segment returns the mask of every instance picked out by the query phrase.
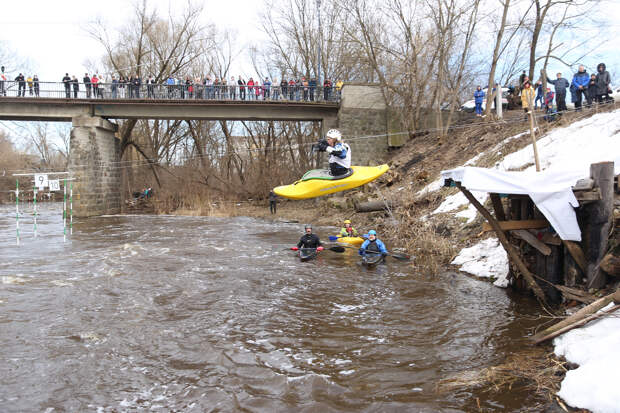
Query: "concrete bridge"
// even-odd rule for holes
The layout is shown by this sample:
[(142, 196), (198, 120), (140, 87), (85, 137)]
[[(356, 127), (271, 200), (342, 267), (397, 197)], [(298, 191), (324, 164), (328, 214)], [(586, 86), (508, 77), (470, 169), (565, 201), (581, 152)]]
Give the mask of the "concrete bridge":
[(376, 164), (382, 161), (389, 147), (388, 132), (389, 115), (378, 85), (360, 84), (344, 84), (339, 101), (321, 101), (313, 102), (282, 100), (246, 101), (228, 100), (132, 99), (79, 99), (51, 97), (0, 97), (0, 120), (23, 121), (55, 121), (72, 122), (69, 169), (77, 179), (74, 185), (74, 214), (79, 217), (119, 213), (121, 206), (121, 178), (119, 170), (115, 167), (120, 160), (120, 142), (117, 136), (118, 126), (112, 120), (135, 119), (231, 120), (276, 121), (321, 121), (323, 131), (337, 127), (342, 131), (346, 142), (348, 137), (382, 135), (368, 139), (353, 139), (348, 142), (352, 148), (355, 164), (361, 165)]

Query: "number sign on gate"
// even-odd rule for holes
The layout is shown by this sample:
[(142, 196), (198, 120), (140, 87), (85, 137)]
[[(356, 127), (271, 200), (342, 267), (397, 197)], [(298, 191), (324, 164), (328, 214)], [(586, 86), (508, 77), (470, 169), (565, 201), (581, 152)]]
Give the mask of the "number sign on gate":
[(59, 191), (60, 189), (60, 183), (58, 179), (54, 180), (49, 180), (49, 190), (52, 191)]
[(48, 187), (48, 175), (46, 174), (35, 174), (35, 186), (37, 186), (39, 190), (43, 190), (47, 185)]

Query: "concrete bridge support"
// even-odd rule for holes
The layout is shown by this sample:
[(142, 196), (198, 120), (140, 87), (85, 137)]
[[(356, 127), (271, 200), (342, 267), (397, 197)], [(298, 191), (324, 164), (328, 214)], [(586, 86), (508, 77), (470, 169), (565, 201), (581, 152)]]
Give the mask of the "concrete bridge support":
[[(337, 117), (323, 118), (323, 130), (325, 134), (331, 128), (337, 128), (342, 132), (344, 141), (350, 145), (352, 152), (354, 165), (377, 165), (386, 160), (388, 148), (388, 109), (379, 86), (375, 84), (360, 84), (348, 83), (343, 86), (340, 106)], [(368, 136), (376, 136), (369, 139)]]
[(72, 118), (73, 127), (70, 138), (70, 151), (69, 170), (76, 179), (73, 183), (73, 200), (74, 216), (79, 217), (86, 217), (100, 215), (121, 213), (121, 188), (120, 149), (120, 141), (115, 135), (118, 126), (100, 117), (84, 116)]

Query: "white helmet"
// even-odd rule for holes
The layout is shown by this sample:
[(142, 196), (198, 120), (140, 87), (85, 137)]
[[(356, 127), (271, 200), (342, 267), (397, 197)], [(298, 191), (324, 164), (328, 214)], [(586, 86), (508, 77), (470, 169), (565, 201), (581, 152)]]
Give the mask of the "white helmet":
[(342, 136), (340, 131), (336, 129), (331, 129), (326, 133), (327, 138), (331, 138), (336, 140), (339, 141), (342, 139)]

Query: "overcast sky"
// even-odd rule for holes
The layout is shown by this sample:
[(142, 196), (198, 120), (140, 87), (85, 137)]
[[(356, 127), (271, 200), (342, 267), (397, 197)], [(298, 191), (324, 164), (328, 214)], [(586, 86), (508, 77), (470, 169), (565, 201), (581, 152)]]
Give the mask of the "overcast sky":
[[(85, 65), (88, 60), (97, 62), (103, 54), (102, 46), (90, 37), (84, 29), (88, 22), (100, 17), (111, 27), (117, 27), (127, 22), (133, 13), (133, 0), (84, 1), (80, 0), (32, 0), (24, 2), (3, 0), (0, 9), (0, 40), (11, 49), (17, 51), (20, 55), (29, 59), (30, 69), (27, 74), (37, 74), (42, 81), (60, 81), (66, 72), (79, 76), (88, 71)], [(203, 22), (208, 23), (215, 23), (218, 28), (236, 30), (235, 40), (243, 45), (255, 44), (263, 37), (258, 26), (262, 3), (258, 0), (208, 0), (204, 2)], [(163, 16), (167, 15), (170, 5), (180, 10), (186, 7), (186, 1), (148, 0), (149, 7), (154, 7), (161, 11)], [(251, 64), (245, 54), (236, 59), (233, 68), (241, 73), (251, 71)], [(11, 68), (3, 62), (9, 75), (22, 70), (19, 68)]]

